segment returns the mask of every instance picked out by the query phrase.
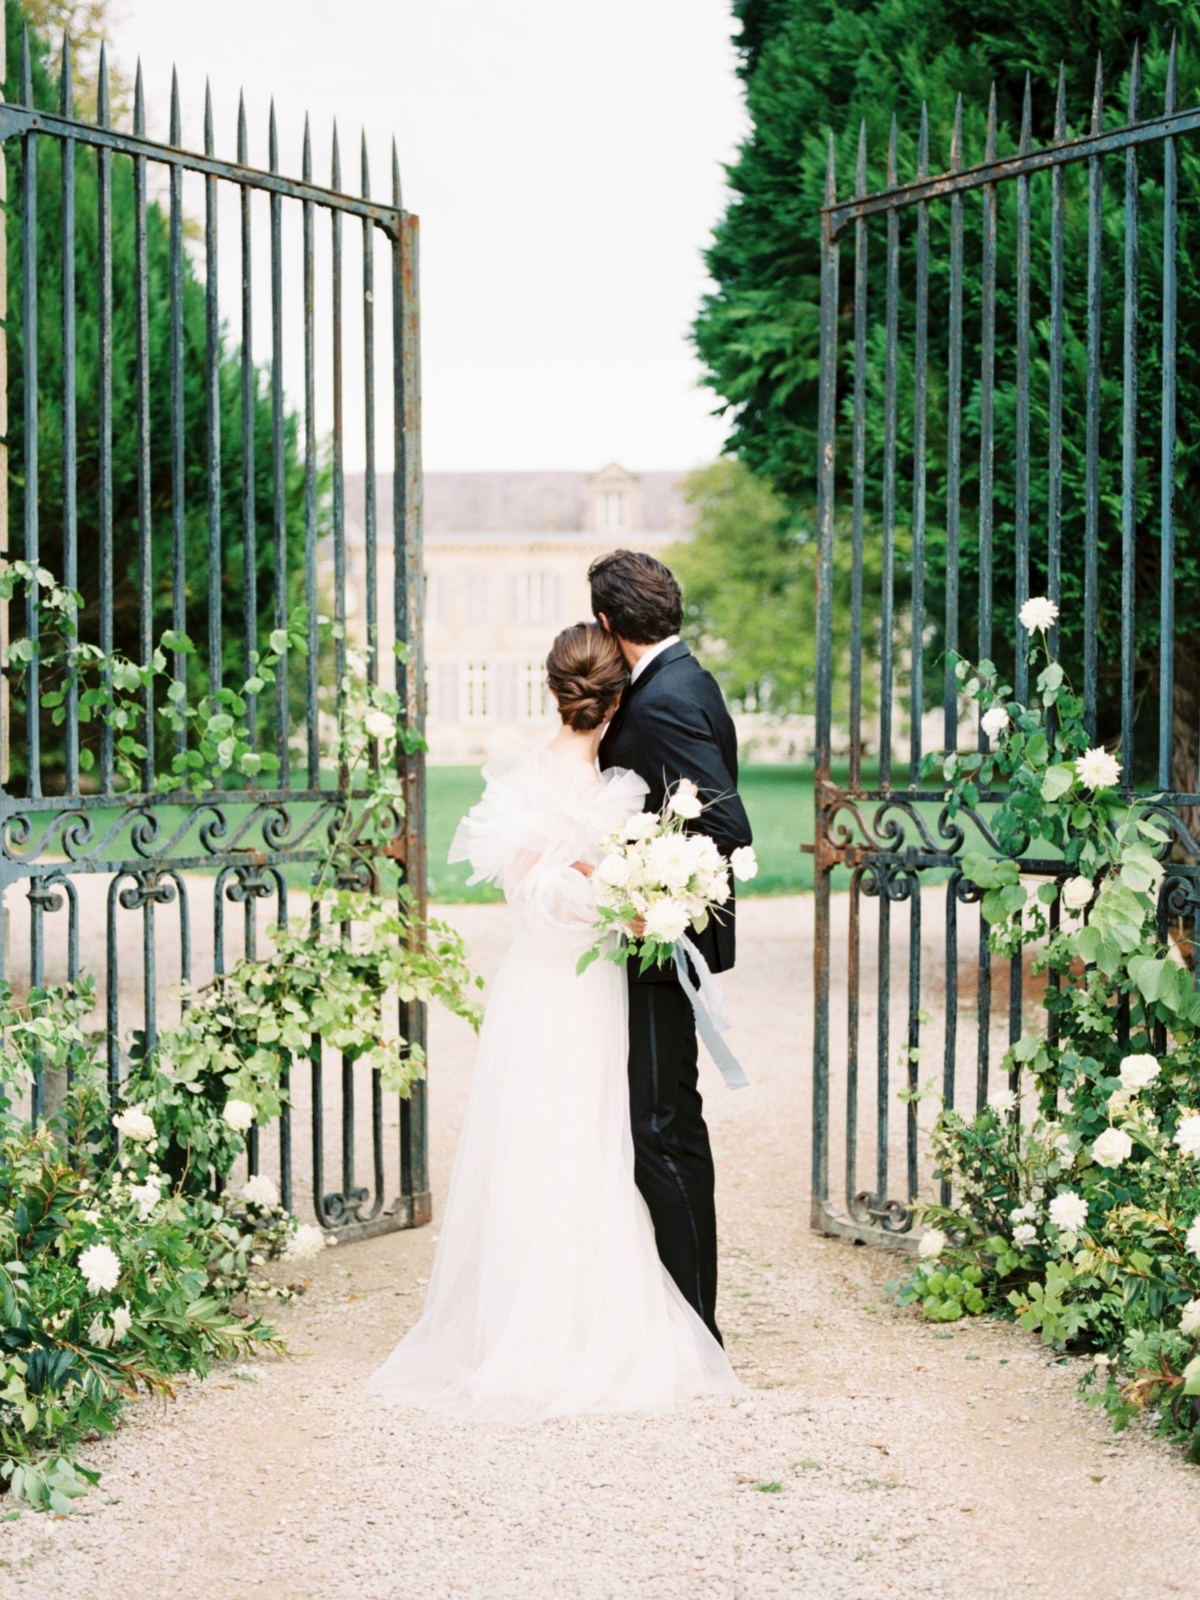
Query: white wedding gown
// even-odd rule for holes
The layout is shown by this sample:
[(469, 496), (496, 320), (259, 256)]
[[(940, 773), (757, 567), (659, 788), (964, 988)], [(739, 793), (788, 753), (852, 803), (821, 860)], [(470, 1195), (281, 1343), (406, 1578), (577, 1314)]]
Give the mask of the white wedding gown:
[(629, 771), (600, 774), (573, 755), (547, 750), (519, 763), (485, 768), (486, 793), (459, 826), (449, 859), (471, 861), (472, 881), (500, 883), (521, 924), (493, 984), (480, 1039), (476, 1071), (442, 1222), (440, 1243), (422, 1317), (368, 1382), (371, 1390), (390, 1403), (471, 1418), (524, 1422), (583, 1412), (662, 1411), (691, 1395), (732, 1393), (739, 1389), (724, 1352), (660, 1264), (648, 1210), (635, 1186), (627, 1084), (627, 993), (624, 969), (602, 959), (577, 976), (576, 961), (594, 940), (592, 885), (570, 863), (599, 860), (598, 842), (640, 809), (646, 785)]

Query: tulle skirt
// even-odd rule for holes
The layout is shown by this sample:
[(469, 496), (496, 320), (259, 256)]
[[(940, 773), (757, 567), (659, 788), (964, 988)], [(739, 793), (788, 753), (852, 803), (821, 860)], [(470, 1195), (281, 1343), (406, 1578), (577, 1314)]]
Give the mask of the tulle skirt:
[(624, 972), (605, 960), (576, 976), (577, 951), (525, 933), (510, 948), (495, 981), (480, 1039), (477, 1067), (442, 1223), (439, 1248), (422, 1317), (368, 1382), (370, 1390), (388, 1402), (463, 1417), (526, 1423), (580, 1412), (664, 1411), (690, 1395), (735, 1393), (740, 1387), (722, 1349), (660, 1264), (648, 1211), (635, 1186), (627, 1084), (627, 993)]

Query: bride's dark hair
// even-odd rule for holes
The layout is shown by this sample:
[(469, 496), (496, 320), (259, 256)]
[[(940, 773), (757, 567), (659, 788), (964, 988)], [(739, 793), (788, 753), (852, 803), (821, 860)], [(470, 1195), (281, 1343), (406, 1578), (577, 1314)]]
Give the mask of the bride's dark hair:
[(548, 684), (556, 700), (563, 722), (575, 731), (590, 731), (601, 725), (628, 682), (628, 671), (619, 648), (612, 636), (598, 624), (581, 622), (563, 630), (554, 641), (546, 661)]

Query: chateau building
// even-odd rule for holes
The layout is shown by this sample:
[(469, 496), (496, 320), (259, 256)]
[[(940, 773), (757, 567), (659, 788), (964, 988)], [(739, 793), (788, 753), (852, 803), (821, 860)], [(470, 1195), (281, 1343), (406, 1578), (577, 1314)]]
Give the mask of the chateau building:
[[(689, 513), (678, 472), (632, 473), (614, 463), (594, 472), (429, 472), (424, 479), (427, 735), (432, 763), (474, 764), (543, 743), (553, 725), (543, 662), (552, 638), (566, 624), (592, 618), (586, 572), (594, 557), (622, 546), (659, 553), (688, 533)], [(358, 640), (364, 639), (366, 574), (363, 477), (346, 480), (347, 603), (349, 631)], [(391, 478), (377, 478), (379, 616), (383, 651), (391, 650)]]

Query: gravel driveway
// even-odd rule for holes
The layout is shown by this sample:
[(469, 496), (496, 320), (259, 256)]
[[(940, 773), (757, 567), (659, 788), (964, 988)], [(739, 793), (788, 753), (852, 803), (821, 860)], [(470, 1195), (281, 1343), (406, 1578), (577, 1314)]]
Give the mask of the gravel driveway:
[[(26, 1514), (0, 1527), (0, 1592), (36, 1600), (301, 1600), (437, 1600), (461, 1594), (503, 1600), (728, 1600), (787, 1595), (865, 1600), (926, 1595), (968, 1600), (1152, 1600), (1195, 1590), (1186, 1531), (1200, 1511), (1200, 1472), (1139, 1428), (1118, 1437), (1073, 1394), (1080, 1364), (1057, 1360), (1017, 1330), (990, 1322), (935, 1329), (893, 1309), (884, 1287), (897, 1268), (892, 1257), (815, 1237), (807, 1227), (810, 900), (747, 900), (742, 910), (742, 966), (729, 984), (736, 1043), (754, 1086), (729, 1095), (711, 1069), (707, 1080), (723, 1229), (721, 1323), (750, 1397), (651, 1418), (588, 1418), (523, 1429), (452, 1423), (378, 1408), (363, 1392), (363, 1379), (418, 1313), (438, 1226), (325, 1252), (308, 1295), (280, 1315), (293, 1357), (184, 1388), (174, 1404), (137, 1406), (126, 1429), (91, 1453), (104, 1481), (79, 1514), (60, 1521)], [(434, 1182), (443, 1193), (471, 1069), (470, 1032), (442, 1017), (433, 1026)], [(504, 942), (504, 908), (453, 907), (484, 972), (493, 970)]]

